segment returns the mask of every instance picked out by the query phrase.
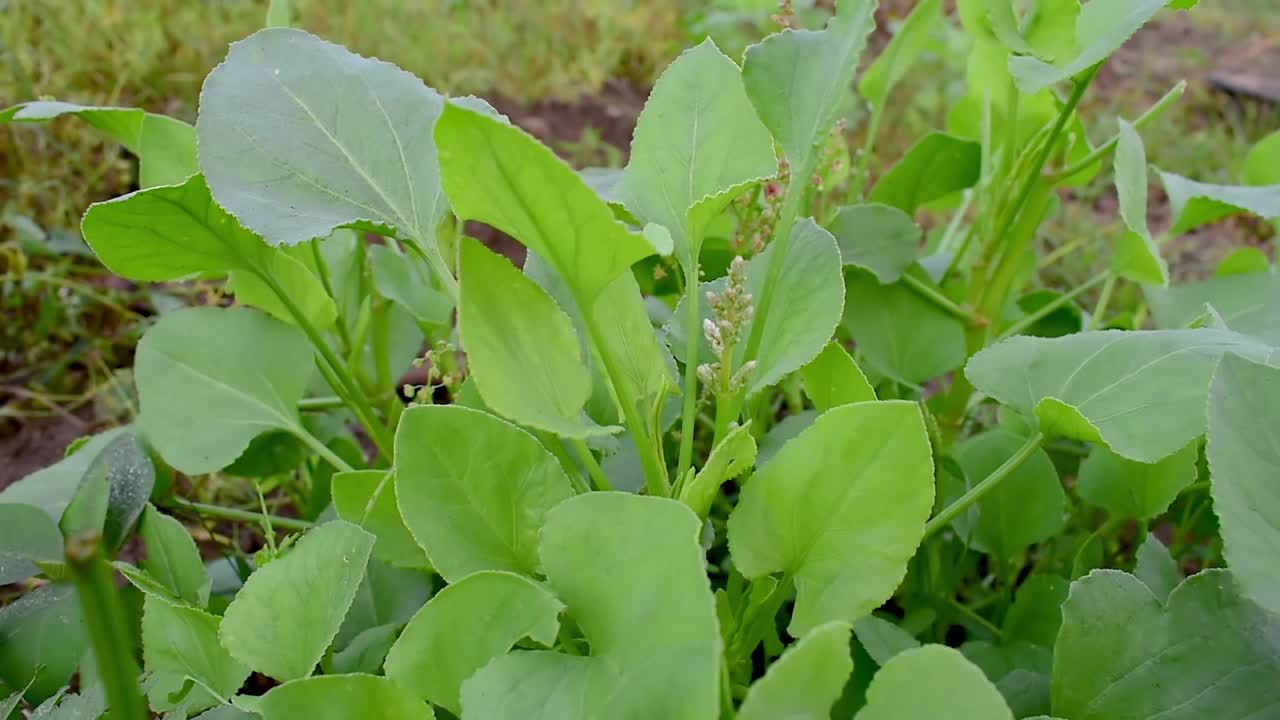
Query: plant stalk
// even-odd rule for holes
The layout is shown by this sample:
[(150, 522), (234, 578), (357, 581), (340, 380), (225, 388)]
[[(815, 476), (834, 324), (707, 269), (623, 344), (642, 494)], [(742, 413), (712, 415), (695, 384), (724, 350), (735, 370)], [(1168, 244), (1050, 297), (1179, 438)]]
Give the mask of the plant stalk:
[(1092, 330), (1098, 329), (1103, 323), (1117, 280), (1115, 274), (1109, 273), (1104, 284), (1097, 304), (1087, 329)]
[(579, 456), (594, 484), (596, 490), (607, 491), (612, 491), (613, 487), (585, 441), (580, 438), (573, 438), (570, 442)]
[(1070, 292), (1061, 295), (1037, 310), (1021, 319), (1001, 333), (996, 342), (998, 342), (1022, 333), (1027, 329), (1061, 307), (1072, 301), (1109, 277), (1111, 271), (1105, 271), (1096, 275)]
[[(249, 511), (190, 501), (179, 497), (175, 497), (170, 500), (173, 506), (204, 516), (246, 523), (260, 524), (263, 519), (263, 514)], [(302, 532), (311, 528), (314, 524), (308, 521), (294, 518), (287, 518), (276, 515), (269, 515), (271, 526), (284, 530), (296, 532)]]
[(694, 252), (695, 238), (691, 235), (689, 239), (692, 257), (686, 269), (685, 295), (687, 308), (686, 313), (686, 358), (680, 444), (679, 449), (676, 477), (681, 478), (692, 463), (693, 445), (695, 430), (698, 384), (697, 371), (701, 317), (699, 291), (700, 291), (698, 254)]
[[(1087, 169), (1094, 164), (1106, 158), (1114, 151), (1118, 144), (1119, 136), (1115, 135), (1104, 144), (1094, 149), (1090, 154), (1067, 167), (1050, 173), (1048, 179), (1055, 183), (1073, 176)], [(1183, 79), (1133, 122), (1133, 127), (1138, 130), (1148, 124), (1183, 95), (1187, 86), (1187, 82)]]
[(964, 321), (972, 327), (984, 327), (989, 323), (986, 318), (970, 309), (963, 307), (940, 292), (919, 278), (909, 273), (905, 273), (901, 277), (907, 287), (911, 288), (916, 294), (932, 303), (944, 311)]
[(1031, 457), (1041, 446), (1045, 438), (1041, 433), (1036, 432), (1004, 463), (953, 503), (945, 508), (927, 522), (922, 540), (930, 537), (945, 527), (960, 514), (987, 495)]

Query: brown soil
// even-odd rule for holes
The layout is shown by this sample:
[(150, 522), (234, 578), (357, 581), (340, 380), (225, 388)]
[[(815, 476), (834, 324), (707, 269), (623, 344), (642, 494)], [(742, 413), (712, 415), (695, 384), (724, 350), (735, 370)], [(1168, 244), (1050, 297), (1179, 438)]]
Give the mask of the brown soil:
[(53, 418), (20, 425), (14, 433), (0, 435), (0, 489), (35, 471), (52, 464), (63, 457), (67, 446), (76, 439), (93, 431), (91, 410), (85, 408), (73, 416)]

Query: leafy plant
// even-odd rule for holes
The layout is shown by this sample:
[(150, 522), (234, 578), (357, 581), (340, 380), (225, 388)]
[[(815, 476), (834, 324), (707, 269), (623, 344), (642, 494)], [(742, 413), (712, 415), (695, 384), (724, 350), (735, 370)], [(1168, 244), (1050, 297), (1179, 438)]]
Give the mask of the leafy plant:
[[(239, 41), (205, 82), (197, 125), (133, 147), (165, 180), (87, 210), (82, 232), (110, 270), (141, 283), (224, 275), (240, 307), (193, 307), (161, 316), (144, 335), (134, 370), (142, 409), (135, 425), (88, 439), (60, 463), (0, 492), (0, 579), (36, 586), (0, 612), (0, 679), (39, 716), (186, 717), (739, 718), (1260, 718), (1279, 703), (1280, 580), (1271, 561), (1280, 543), (1273, 478), (1280, 369), (1271, 267), (1174, 288), (1146, 217), (1148, 172), (1139, 129), (1179, 96), (1179, 89), (1093, 147), (1076, 110), (1102, 62), (1149, 18), (1187, 2), (1043, 2), (1024, 14), (1006, 0), (962, 0), (958, 14), (973, 43), (969, 89), (946, 132), (932, 132), (888, 168), (878, 168), (874, 138), (901, 80), (944, 18), (941, 2), (921, 2), (856, 86), (870, 108), (863, 153), (851, 157), (838, 125), (877, 9), (873, 0), (844, 0), (823, 30), (786, 29), (747, 49), (740, 65), (708, 40), (679, 56), (653, 88), (625, 170), (578, 173), (479, 98), (446, 98), (399, 69), (281, 26)], [(1080, 289), (1040, 287), (1037, 231), (1070, 188), (1112, 160), (1124, 232), (1108, 269)], [(184, 500), (158, 472), (264, 477), (307, 463), (313, 484), (303, 519), (253, 513)], [(1213, 187), (1161, 172), (1174, 209), (1173, 234), (1236, 211), (1280, 218), (1280, 186)], [(174, 515), (261, 523), (266, 543), (238, 582), (214, 586), (194, 542)], [(146, 126), (149, 114), (36, 103), (5, 111), (8, 120), (71, 112), (111, 133)], [(471, 220), (511, 235), (528, 251), (522, 268), (466, 234)], [(1120, 282), (1143, 285), (1153, 326), (1108, 312)], [(397, 391), (397, 378), (426, 346), (427, 384)], [(146, 558), (134, 565), (116, 555), (138, 518)], [(952, 214), (928, 239), (915, 219)], [(131, 583), (123, 604), (110, 581), (113, 566)], [(1099, 285), (1098, 301), (1087, 314), (1074, 303)], [(1200, 527), (1211, 497), (1217, 527)], [(79, 696), (61, 690), (79, 670)]]

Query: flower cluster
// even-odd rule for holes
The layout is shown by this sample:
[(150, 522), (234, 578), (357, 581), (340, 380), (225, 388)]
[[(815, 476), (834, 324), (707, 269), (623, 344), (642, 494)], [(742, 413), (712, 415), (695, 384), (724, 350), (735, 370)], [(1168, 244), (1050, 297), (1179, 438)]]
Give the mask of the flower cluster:
[(458, 351), (451, 343), (441, 340), (429, 349), (425, 355), (414, 360), (412, 365), (417, 368), (426, 367), (427, 372), (426, 383), (422, 385), (405, 384), (401, 390), (411, 404), (431, 404), (436, 388), (445, 387), (451, 396), (455, 395), (463, 380), (463, 373), (456, 360)]
[(734, 351), (754, 316), (751, 294), (746, 291), (746, 261), (740, 256), (736, 256), (730, 265), (724, 290), (719, 293), (708, 291), (706, 295), (713, 317), (704, 320), (703, 332), (717, 360), (699, 365), (697, 369), (698, 375), (705, 388), (717, 394), (732, 394), (740, 391), (755, 368), (755, 361), (749, 361), (736, 371), (731, 373)]
[(735, 199), (733, 205), (739, 220), (737, 232), (729, 241), (734, 252), (757, 254), (763, 251), (774, 230), (790, 179), (790, 167), (785, 159), (779, 162), (779, 172), (777, 176)]

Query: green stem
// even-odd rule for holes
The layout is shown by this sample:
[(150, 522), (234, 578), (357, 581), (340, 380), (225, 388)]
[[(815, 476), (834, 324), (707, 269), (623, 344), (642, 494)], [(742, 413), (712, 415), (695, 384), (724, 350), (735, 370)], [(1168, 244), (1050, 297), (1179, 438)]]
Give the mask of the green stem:
[[(1087, 156), (1065, 168), (1054, 171), (1047, 176), (1050, 181), (1056, 183), (1069, 178), (1087, 169), (1110, 155), (1118, 145), (1119, 135), (1115, 135), (1104, 144), (1097, 147)], [(1188, 84), (1183, 79), (1133, 122), (1134, 129), (1140, 129), (1162, 113), (1166, 108), (1182, 97)]]
[(341, 312), (341, 306), (338, 302), (338, 295), (334, 292), (328, 267), (320, 248), (321, 239), (317, 238), (311, 241), (313, 258), (320, 279), (325, 292), (335, 301), (335, 305), (339, 311), (336, 326), (344, 354), (350, 353), (351, 341), (346, 323), (346, 319)]
[(981, 327), (988, 324), (987, 319), (972, 310), (961, 306), (921, 279), (909, 273), (905, 273), (901, 277), (907, 287), (911, 288), (921, 297), (929, 301), (946, 312), (965, 321), (970, 325), (976, 327)]
[(971, 608), (950, 597), (940, 597), (943, 607), (961, 618), (962, 624), (969, 624), (987, 634), (997, 641), (1001, 641), (1003, 634), (1001, 628), (980, 615)]
[[(173, 506), (195, 513), (202, 516), (254, 524), (261, 524), (264, 516), (260, 513), (189, 501), (183, 498), (175, 497), (170, 501)], [(303, 532), (314, 526), (311, 522), (294, 518), (287, 518), (271, 514), (270, 519), (272, 526), (284, 530), (296, 532)]]
[(849, 187), (856, 192), (857, 201), (861, 203), (865, 196), (866, 184), (872, 151), (875, 140), (878, 134), (887, 97), (883, 97), (873, 105), (866, 135), (859, 156), (857, 165)]
[(1058, 261), (1094, 239), (1093, 237), (1087, 236), (1076, 239), (1063, 245), (1044, 256), (1037, 265), (1037, 271), (1050, 267)]
[(569, 480), (576, 494), (583, 494), (591, 490), (584, 481), (579, 468), (565, 448), (559, 437), (551, 433), (542, 431), (535, 431), (534, 433), (544, 447), (548, 449), (557, 459)]
[(998, 484), (1020, 467), (1039, 449), (1045, 437), (1037, 431), (1014, 454), (999, 467), (967, 492), (963, 496), (941, 511), (927, 522), (924, 531), (924, 538), (930, 537), (945, 527), (956, 517), (996, 488)]
[(456, 304), (459, 300), (459, 287), (458, 282), (450, 270), (436, 242), (432, 242), (426, 249), (414, 242), (401, 239), (402, 243), (416, 253), (429, 265), (433, 272), (444, 285), (446, 291)]
[(973, 190), (964, 191), (961, 205), (953, 214), (937, 247), (937, 253), (953, 253), (960, 248), (952, 246), (963, 245), (963, 238), (957, 242), (960, 229), (976, 194)]
[(1108, 308), (1116, 283), (1117, 279), (1115, 275), (1109, 273), (1103, 286), (1099, 299), (1089, 323), (1089, 330), (1098, 329), (1101, 325)]
[[(699, 293), (699, 259), (695, 253), (686, 268), (686, 356), (681, 433), (676, 478), (682, 477), (692, 463), (696, 416), (698, 383), (697, 374), (701, 311)], [(690, 248), (695, 247), (690, 236)]]
[(85, 620), (100, 678), (104, 687), (112, 720), (146, 720), (148, 712), (137, 681), (139, 670), (132, 651), (134, 645), (110, 566), (102, 555), (100, 530), (79, 533), (68, 539), (65, 552), (68, 570), (78, 592), (81, 609)]
[(354, 468), (317, 438), (300, 427), (295, 429), (295, 435), (314, 452), (340, 472), (352, 472)]
[(612, 491), (612, 486), (590, 449), (581, 438), (573, 438), (570, 442), (579, 456), (581, 461), (586, 468), (595, 485), (597, 490)]
[(743, 620), (728, 649), (730, 659), (735, 665), (748, 659), (756, 647), (764, 638), (768, 628), (794, 588), (794, 580), (789, 574), (782, 578), (768, 595), (757, 605), (750, 605), (744, 613)]
[(298, 402), (298, 409), (301, 411), (321, 411), (345, 407), (345, 399), (335, 396), (326, 397), (304, 398)]
[(1061, 295), (1032, 313), (1022, 318), (1007, 329), (997, 338), (997, 342), (1022, 333), (1027, 329), (1061, 307), (1072, 301), (1098, 284), (1110, 277), (1110, 271), (1103, 271), (1068, 293)]

